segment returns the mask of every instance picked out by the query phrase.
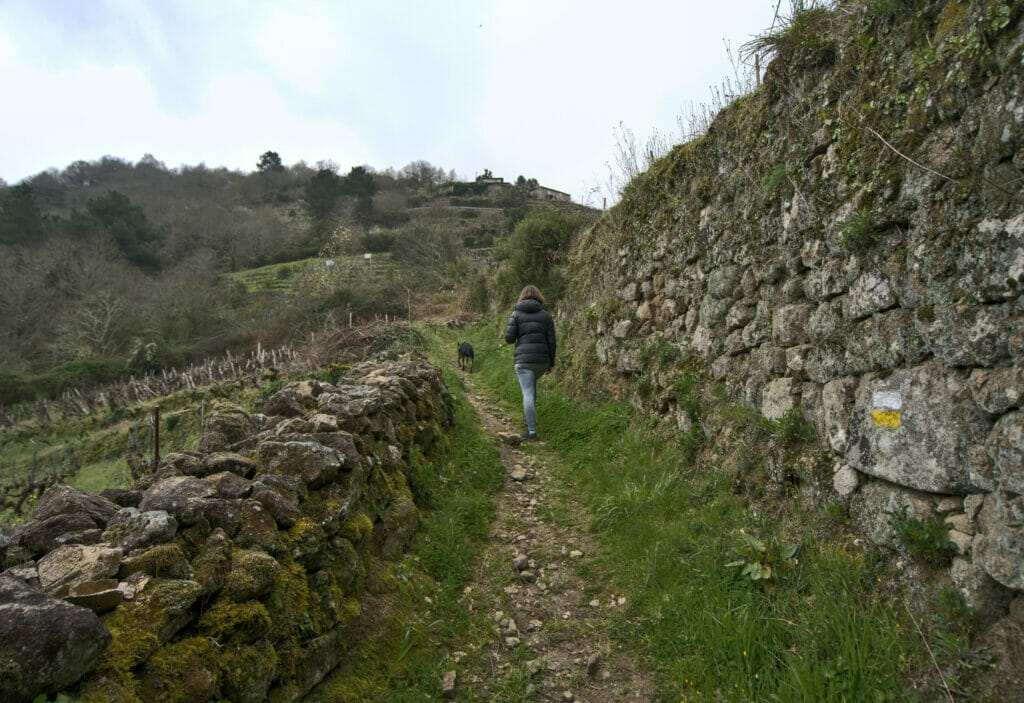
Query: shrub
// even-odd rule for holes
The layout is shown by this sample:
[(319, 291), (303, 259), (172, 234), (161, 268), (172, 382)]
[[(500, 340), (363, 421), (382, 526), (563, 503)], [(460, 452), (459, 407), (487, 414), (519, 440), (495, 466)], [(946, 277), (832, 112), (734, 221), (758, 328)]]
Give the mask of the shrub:
[(363, 238), (364, 246), (367, 252), (374, 253), (382, 253), (390, 251), (396, 239), (396, 232), (387, 230), (379, 230), (366, 233)]
[(765, 194), (771, 194), (785, 182), (787, 173), (785, 163), (779, 163), (774, 166), (772, 170), (764, 180), (762, 186)]
[(512, 235), (500, 247), (499, 257), (506, 259), (507, 265), (499, 274), (498, 283), (499, 293), (506, 297), (514, 298), (523, 285), (530, 284), (538, 286), (549, 300), (558, 299), (564, 285), (564, 279), (558, 267), (571, 239), (584, 223), (579, 216), (553, 208), (548, 208), (532, 214), (518, 223)]
[(741, 57), (760, 57), (765, 63), (773, 57), (777, 57), (787, 64), (800, 55), (812, 63), (830, 63), (835, 57), (835, 40), (832, 27), (833, 11), (825, 0), (791, 0), (790, 14), (780, 18), (773, 31), (765, 35), (758, 36), (741, 47)]
[(908, 516), (906, 505), (897, 510), (888, 512), (890, 525), (894, 530), (898, 541), (910, 555), (923, 558), (934, 568), (949, 564), (956, 553), (956, 547), (948, 538), (946, 525), (940, 517), (931, 517), (920, 519)]
[(839, 224), (840, 232), (838, 240), (841, 245), (851, 251), (868, 247), (871, 243), (880, 240), (881, 234), (874, 225), (869, 209), (863, 208), (855, 213), (853, 217)]

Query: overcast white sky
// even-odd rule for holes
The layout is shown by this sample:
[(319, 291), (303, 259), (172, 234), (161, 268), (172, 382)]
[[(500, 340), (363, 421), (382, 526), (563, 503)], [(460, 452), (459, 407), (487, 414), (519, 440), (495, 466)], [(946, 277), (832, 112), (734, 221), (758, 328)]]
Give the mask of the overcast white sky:
[(734, 49), (770, 26), (778, 0), (502, 0), (355, 0), (276, 2), (257, 0), (0, 0), (0, 177), (11, 184), (49, 168), (111, 155), (135, 162), (148, 152), (170, 167), (200, 164), (252, 171), (264, 150), (277, 150), (285, 164), (333, 160), (346, 172), (351, 165), (399, 168), (420, 158), (470, 179), (487, 168), (510, 181), (520, 173), (583, 200), (588, 189), (607, 180), (607, 163), (614, 161), (614, 130), (620, 122), (644, 138), (654, 129), (672, 134), (686, 106), (709, 101), (709, 88), (733, 73), (723, 41)]

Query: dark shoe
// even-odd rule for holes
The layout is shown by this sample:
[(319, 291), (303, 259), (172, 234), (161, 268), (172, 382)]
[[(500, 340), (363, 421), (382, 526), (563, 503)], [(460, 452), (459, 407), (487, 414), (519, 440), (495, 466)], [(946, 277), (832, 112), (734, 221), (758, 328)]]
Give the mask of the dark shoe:
[(527, 432), (522, 435), (523, 441), (530, 442), (536, 442), (540, 440), (536, 432), (531, 433)]

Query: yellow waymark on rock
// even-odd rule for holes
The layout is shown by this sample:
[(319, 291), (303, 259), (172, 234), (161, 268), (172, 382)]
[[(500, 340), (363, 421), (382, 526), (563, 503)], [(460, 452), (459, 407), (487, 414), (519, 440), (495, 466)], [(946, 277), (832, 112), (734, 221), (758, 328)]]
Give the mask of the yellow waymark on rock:
[(895, 428), (900, 428), (901, 416), (899, 412), (893, 411), (876, 410), (871, 412), (876, 427)]

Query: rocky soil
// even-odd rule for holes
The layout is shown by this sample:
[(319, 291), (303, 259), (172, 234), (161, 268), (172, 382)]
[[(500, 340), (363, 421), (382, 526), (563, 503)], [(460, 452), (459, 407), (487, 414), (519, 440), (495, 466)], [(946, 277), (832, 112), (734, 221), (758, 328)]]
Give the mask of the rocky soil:
[(506, 481), (495, 498), (496, 516), (469, 591), (478, 607), (486, 610), (493, 627), (488, 668), (461, 670), (447, 678), (448, 695), (460, 700), (468, 697), (467, 689), (482, 700), (575, 701), (654, 701), (654, 684), (643, 663), (608, 635), (612, 623), (624, 615), (630, 596), (603, 585), (594, 558), (599, 548), (588, 531), (585, 509), (552, 478), (553, 457), (545, 443), (519, 444), (519, 423), (493, 404), (468, 374), (462, 374), (469, 396), (483, 430), (500, 440), (500, 457), (506, 468)]

